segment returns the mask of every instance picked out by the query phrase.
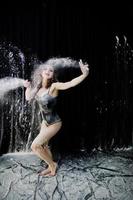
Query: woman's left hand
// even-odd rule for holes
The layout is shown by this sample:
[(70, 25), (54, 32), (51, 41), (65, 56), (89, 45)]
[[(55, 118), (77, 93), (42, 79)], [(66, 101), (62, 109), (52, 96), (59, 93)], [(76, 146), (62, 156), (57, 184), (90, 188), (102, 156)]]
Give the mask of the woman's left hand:
[(86, 63), (84, 64), (80, 58), (79, 65), (82, 72), (85, 76), (88, 76), (89, 72), (89, 68), (87, 67), (90, 66)]
[(26, 80), (24, 80), (23, 85), (23, 86), (27, 88), (31, 86), (31, 85), (30, 81)]

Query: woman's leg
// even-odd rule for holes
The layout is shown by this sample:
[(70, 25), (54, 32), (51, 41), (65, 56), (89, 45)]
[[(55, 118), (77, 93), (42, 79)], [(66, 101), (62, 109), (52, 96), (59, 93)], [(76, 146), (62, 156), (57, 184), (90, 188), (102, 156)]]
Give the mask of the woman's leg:
[(41, 128), (40, 132), (33, 142), (31, 146), (31, 148), (36, 155), (38, 156), (48, 164), (48, 168), (47, 171), (45, 169), (44, 174), (42, 171), (42, 175), (45, 175), (45, 171), (47, 172), (51, 174), (49, 175), (55, 175), (57, 164), (53, 161), (52, 157), (52, 153), (51, 152), (48, 148), (47, 145), (49, 140), (60, 130), (61, 126), (61, 122), (56, 123), (52, 125), (48, 126), (47, 127), (44, 123), (44, 121), (41, 126)]
[(48, 145), (48, 143), (45, 145), (44, 143), (43, 148), (44, 148), (48, 151), (47, 152), (53, 161), (53, 158), (52, 153)]
[[(48, 143), (45, 147), (44, 145), (43, 147), (47, 152), (52, 160), (53, 160), (53, 157), (48, 145)], [(41, 175), (45, 175), (50, 174), (51, 171), (48, 165), (48, 168), (39, 173)]]

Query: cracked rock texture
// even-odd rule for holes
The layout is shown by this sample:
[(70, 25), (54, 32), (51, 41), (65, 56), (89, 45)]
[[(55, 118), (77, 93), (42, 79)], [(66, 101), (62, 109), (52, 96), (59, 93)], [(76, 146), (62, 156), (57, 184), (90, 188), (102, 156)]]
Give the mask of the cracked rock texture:
[(68, 155), (62, 156), (58, 155), (56, 159), (58, 163), (58, 168), (56, 176), (52, 177), (47, 177), (39, 176), (37, 172), (45, 168), (46, 168), (46, 164), (42, 161), (35, 155), (32, 153), (14, 153), (2, 155), (0, 158), (0, 200), (133, 200), (133, 150), (125, 150), (109, 152), (105, 152), (95, 151), (90, 154), (83, 152), (77, 156), (78, 155)]

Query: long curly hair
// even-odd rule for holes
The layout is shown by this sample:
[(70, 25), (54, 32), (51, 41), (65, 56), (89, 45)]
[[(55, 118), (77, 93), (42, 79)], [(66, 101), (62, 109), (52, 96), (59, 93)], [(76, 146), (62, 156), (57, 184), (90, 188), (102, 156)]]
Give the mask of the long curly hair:
[(54, 57), (55, 58), (50, 58), (50, 59), (43, 63), (39, 63), (38, 65), (34, 66), (34, 69), (31, 75), (31, 100), (34, 99), (35, 96), (39, 89), (41, 88), (42, 84), (42, 75), (41, 75), (43, 71), (46, 67), (46, 66), (50, 65), (49, 66), (53, 67), (54, 71), (54, 73), (53, 77), (48, 83), (48, 88), (53, 82), (57, 82), (58, 81), (58, 77), (60, 72), (60, 70), (73, 67), (75, 68), (79, 67), (77, 61), (72, 59), (68, 57), (64, 58), (60, 58)]

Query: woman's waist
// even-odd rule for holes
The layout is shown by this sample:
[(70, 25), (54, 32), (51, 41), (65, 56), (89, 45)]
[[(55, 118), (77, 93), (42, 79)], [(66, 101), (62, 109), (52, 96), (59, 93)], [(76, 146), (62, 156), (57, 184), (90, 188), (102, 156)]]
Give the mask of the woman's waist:
[(40, 110), (39, 108), (40, 112), (46, 113), (44, 114), (55, 113), (55, 109), (56, 111), (55, 107), (51, 106), (51, 107), (47, 105), (42, 105), (38, 107), (40, 108)]
[(57, 110), (51, 109), (47, 109), (49, 108), (45, 109), (40, 109), (39, 112), (40, 114), (49, 115), (58, 115), (56, 111)]
[(55, 112), (51, 112), (45, 113), (41, 111), (40, 114), (41, 119), (47, 121), (48, 124), (50, 124), (56, 121), (61, 121), (60, 116)]

